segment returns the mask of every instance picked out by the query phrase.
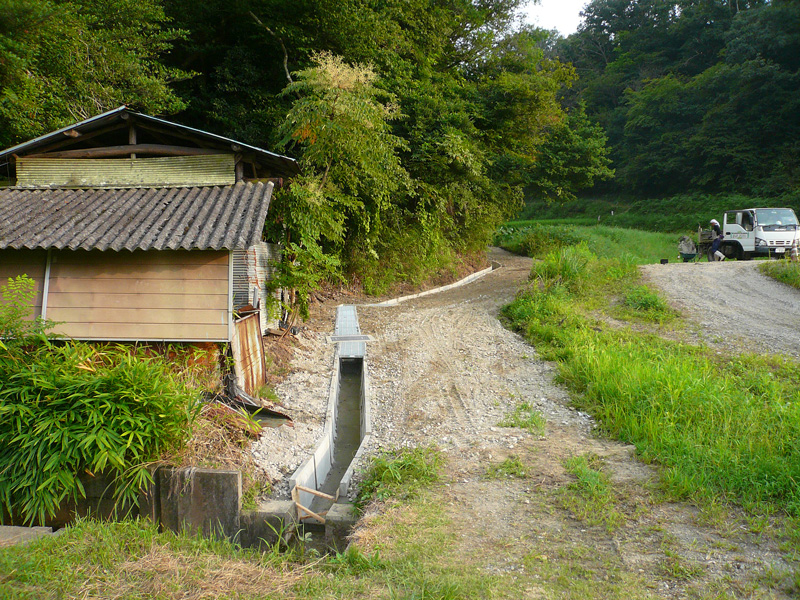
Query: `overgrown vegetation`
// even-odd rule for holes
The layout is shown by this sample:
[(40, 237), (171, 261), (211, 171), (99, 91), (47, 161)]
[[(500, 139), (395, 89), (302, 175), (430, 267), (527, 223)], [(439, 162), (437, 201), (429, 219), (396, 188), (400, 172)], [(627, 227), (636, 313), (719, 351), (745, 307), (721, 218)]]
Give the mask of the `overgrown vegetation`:
[(555, 251), (568, 247), (584, 244), (587, 250), (604, 259), (616, 259), (618, 263), (615, 268), (630, 272), (636, 264), (647, 264), (657, 262), (663, 258), (678, 259), (677, 244), (680, 236), (675, 234), (655, 234), (642, 230), (600, 225), (589, 226), (570, 224), (556, 225), (531, 221), (513, 221), (500, 228), (494, 239), (495, 244), (512, 252), (538, 258), (543, 258)]
[(5, 509), (29, 523), (54, 515), (62, 501), (79, 499), (86, 495), (81, 477), (104, 473), (113, 476), (116, 482), (115, 496), (121, 501), (136, 504), (139, 489), (152, 480), (147, 465), (184, 443), (198, 406), (197, 398), (171, 373), (169, 365), (163, 359), (138, 357), (125, 347), (105, 346), (96, 348), (87, 344), (72, 342), (58, 343), (50, 341), (44, 334), (46, 323), (35, 321), (23, 325), (18, 322), (21, 310), (27, 311), (28, 303), (15, 306), (15, 301), (31, 300), (35, 288), (32, 279), (21, 277), (3, 287), (4, 305), (0, 313), (0, 331), (16, 333), (16, 337), (0, 341), (0, 473), (0, 501)]
[(176, 41), (186, 33), (171, 27), (161, 0), (117, 1), (83, 0), (79, 2), (48, 0), (1, 0), (0, 5), (0, 93), (0, 147), (5, 148), (125, 104), (155, 114), (175, 112), (187, 106), (169, 84), (192, 74), (165, 65), (162, 60)]
[(664, 488), (677, 498), (723, 498), (754, 505), (768, 502), (790, 514), (800, 514), (800, 456), (795, 441), (800, 433), (800, 364), (779, 357), (721, 356), (710, 348), (671, 341), (654, 334), (610, 328), (595, 316), (595, 310), (614, 311), (608, 299), (627, 298), (628, 309), (658, 323), (670, 317), (667, 309), (652, 300), (652, 292), (642, 293), (634, 270), (623, 260), (598, 258), (584, 246), (565, 247), (533, 265), (532, 282), (504, 312), (514, 327), (523, 332), (544, 358), (559, 361), (560, 379), (578, 394), (577, 403), (594, 416), (608, 434), (636, 446), (641, 458), (661, 464)]
[(365, 470), (356, 504), (361, 509), (373, 500), (383, 501), (390, 497), (405, 498), (413, 498), (421, 486), (437, 481), (439, 477), (439, 469), (443, 461), (441, 453), (435, 447), (427, 447), (389, 451), (373, 456)]
[(608, 531), (612, 531), (620, 527), (624, 522), (624, 515), (616, 508), (616, 498), (608, 476), (604, 473), (602, 461), (597, 455), (577, 455), (566, 460), (564, 466), (576, 479), (564, 492), (561, 497), (561, 504), (573, 513), (579, 520), (584, 520), (590, 525), (603, 525)]
[(800, 289), (800, 263), (796, 263), (783, 260), (781, 261), (772, 261), (764, 262), (758, 266), (761, 272), (781, 282), (796, 288)]

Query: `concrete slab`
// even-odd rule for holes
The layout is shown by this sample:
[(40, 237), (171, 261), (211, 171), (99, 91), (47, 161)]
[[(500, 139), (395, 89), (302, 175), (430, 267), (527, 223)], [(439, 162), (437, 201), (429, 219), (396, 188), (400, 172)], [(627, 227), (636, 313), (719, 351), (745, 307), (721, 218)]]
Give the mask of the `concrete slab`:
[(250, 547), (262, 550), (277, 543), (287, 544), (293, 536), (298, 522), (296, 504), (291, 501), (270, 501), (263, 504), (256, 510), (242, 512), (240, 518), (240, 525), (241, 529), (237, 540), (242, 547)]
[(347, 538), (350, 534), (357, 520), (353, 505), (349, 503), (338, 503), (332, 505), (326, 516), (325, 531), (325, 536), (326, 544), (340, 552), (346, 549), (349, 542)]
[(51, 527), (32, 527), (10, 526), (0, 526), (0, 547), (5, 547), (15, 545), (24, 545), (32, 541), (47, 535), (52, 535), (53, 531)]
[(158, 471), (159, 482), (160, 520), (162, 526), (173, 531), (187, 530), (194, 533), (200, 533), (209, 537), (216, 536), (234, 539), (240, 531), (240, 519), (242, 478), (240, 471), (233, 471), (193, 468), (174, 469), (163, 468)]

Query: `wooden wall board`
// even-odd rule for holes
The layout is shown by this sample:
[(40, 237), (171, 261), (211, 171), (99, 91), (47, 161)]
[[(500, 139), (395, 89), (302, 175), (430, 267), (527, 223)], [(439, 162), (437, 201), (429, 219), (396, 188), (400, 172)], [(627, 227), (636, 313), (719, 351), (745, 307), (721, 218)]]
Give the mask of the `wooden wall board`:
[(56, 332), (80, 339), (197, 340), (227, 340), (230, 317), (228, 302), (229, 251), (198, 252), (196, 256), (187, 251), (120, 252), (116, 254), (97, 251), (54, 251), (51, 267), (47, 317), (62, 324), (54, 328)]
[(25, 274), (36, 282), (36, 297), (30, 314), (30, 318), (41, 315), (45, 271), (46, 267), (47, 251), (43, 250), (23, 250), (5, 249), (0, 251), (0, 285), (6, 284), (9, 278), (13, 278)]
[(138, 341), (198, 341), (221, 342), (228, 341), (228, 325), (219, 326), (192, 324), (176, 324), (124, 323), (116, 324), (113, 330), (109, 330), (108, 324), (100, 323), (63, 323), (56, 326), (53, 330), (56, 334), (83, 340)]
[(214, 155), (143, 158), (80, 159), (70, 158), (43, 158), (21, 157), (16, 162), (17, 186), (24, 188), (64, 188), (139, 187), (224, 186), (236, 184), (234, 154), (216, 154)]

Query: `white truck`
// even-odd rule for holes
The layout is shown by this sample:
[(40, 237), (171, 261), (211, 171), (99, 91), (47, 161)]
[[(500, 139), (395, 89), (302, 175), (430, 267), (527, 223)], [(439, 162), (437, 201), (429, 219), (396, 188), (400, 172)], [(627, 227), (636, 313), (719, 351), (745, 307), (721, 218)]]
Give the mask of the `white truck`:
[(796, 215), (791, 208), (751, 208), (747, 209), (725, 211), (722, 229), (724, 237), (720, 249), (726, 257), (744, 260), (759, 256), (780, 257), (790, 255), (793, 245), (800, 244), (800, 224)]

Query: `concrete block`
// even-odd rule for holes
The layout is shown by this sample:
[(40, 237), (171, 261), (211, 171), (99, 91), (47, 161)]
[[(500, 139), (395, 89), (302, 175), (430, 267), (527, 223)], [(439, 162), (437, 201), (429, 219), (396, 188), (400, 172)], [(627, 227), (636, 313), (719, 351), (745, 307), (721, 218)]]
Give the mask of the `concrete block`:
[(240, 518), (240, 532), (237, 540), (242, 547), (252, 547), (262, 550), (277, 543), (285, 544), (289, 542), (293, 536), (298, 522), (296, 504), (291, 501), (270, 501), (260, 505), (259, 509), (250, 511), (242, 511)]
[(0, 548), (13, 545), (23, 545), (41, 537), (47, 535), (51, 535), (53, 531), (51, 527), (32, 527), (10, 526), (0, 526)]
[(158, 468), (150, 470), (154, 481), (147, 486), (140, 489), (138, 497), (139, 505), (139, 512), (140, 516), (150, 519), (153, 523), (159, 523), (160, 513), (160, 496)]
[(331, 506), (326, 516), (325, 531), (325, 539), (327, 545), (339, 551), (343, 551), (347, 546), (348, 542), (347, 538), (350, 534), (357, 520), (353, 505), (349, 503), (336, 503)]
[(240, 529), (241, 489), (241, 472), (231, 471), (193, 468), (169, 469), (158, 470), (159, 482), (160, 520), (162, 527), (175, 531), (187, 530), (194, 533), (199, 533), (209, 537), (216, 536), (234, 539)]

